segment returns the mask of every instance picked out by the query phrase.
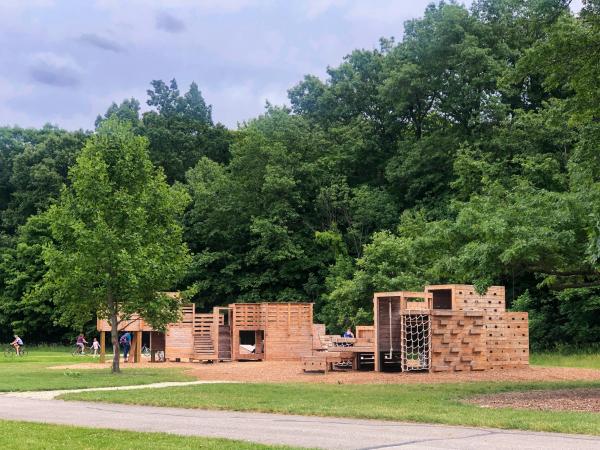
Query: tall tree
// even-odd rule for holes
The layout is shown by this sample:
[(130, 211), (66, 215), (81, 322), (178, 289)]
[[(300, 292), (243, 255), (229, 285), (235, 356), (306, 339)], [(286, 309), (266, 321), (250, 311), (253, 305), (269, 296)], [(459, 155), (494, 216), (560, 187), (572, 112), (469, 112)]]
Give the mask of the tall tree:
[(149, 159), (147, 139), (132, 134), (131, 127), (113, 118), (102, 123), (96, 134), (91, 137), (69, 173), (71, 186), (64, 188), (57, 204), (53, 205), (47, 213), (53, 240), (45, 246), (43, 256), (48, 268), (42, 283), (32, 295), (52, 295), (61, 313), (60, 322), (81, 326), (96, 315), (110, 319), (111, 337), (115, 352), (112, 368), (113, 372), (119, 372), (118, 324), (135, 312), (158, 329), (178, 317), (178, 301), (158, 292), (172, 287), (184, 272), (189, 261), (187, 246), (182, 243), (182, 228), (178, 221), (188, 201), (188, 195), (177, 187), (169, 187), (161, 170), (156, 170)]
[(148, 90), (148, 99), (147, 104), (154, 109), (143, 114), (143, 134), (148, 137), (150, 144), (150, 157), (154, 163), (163, 167), (169, 182), (185, 180), (185, 172), (192, 167), (204, 156), (218, 162), (227, 162), (229, 158), (229, 145), (231, 141), (231, 132), (220, 124), (214, 125), (212, 118), (212, 107), (206, 104), (196, 83), (191, 83), (189, 90), (182, 96), (175, 80), (171, 81), (169, 85), (160, 80), (153, 80), (152, 89)]

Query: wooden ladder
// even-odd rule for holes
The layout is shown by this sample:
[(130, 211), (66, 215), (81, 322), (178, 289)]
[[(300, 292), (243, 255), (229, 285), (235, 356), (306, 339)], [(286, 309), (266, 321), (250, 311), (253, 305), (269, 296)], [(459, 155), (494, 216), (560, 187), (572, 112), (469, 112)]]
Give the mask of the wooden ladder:
[(215, 359), (215, 349), (214, 347), (212, 330), (213, 326), (213, 314), (196, 314), (194, 318), (193, 337), (194, 335), (194, 356), (198, 359)]

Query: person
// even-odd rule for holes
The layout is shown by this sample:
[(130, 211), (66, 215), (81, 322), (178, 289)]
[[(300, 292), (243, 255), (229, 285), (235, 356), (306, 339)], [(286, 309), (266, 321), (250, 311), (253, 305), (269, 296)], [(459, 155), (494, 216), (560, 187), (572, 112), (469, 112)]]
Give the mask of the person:
[(132, 338), (130, 333), (126, 332), (125, 334), (120, 337), (119, 343), (123, 348), (124, 362), (128, 362), (129, 350), (130, 352)]
[(20, 356), (20, 349), (24, 344), (22, 340), (18, 335), (14, 335), (14, 339), (12, 343), (10, 345), (14, 347), (16, 352), (17, 356)]
[(76, 344), (79, 349), (81, 354), (84, 355), (85, 353), (85, 344), (89, 343), (86, 341), (84, 336), (83, 333), (80, 333), (78, 337), (77, 336)]
[(93, 356), (96, 357), (98, 356), (98, 351), (100, 347), (100, 345), (96, 337), (95, 339), (94, 337), (93, 342), (91, 347), (93, 350)]
[(354, 336), (353, 331), (352, 333), (350, 326), (345, 332), (343, 335), (344, 338), (354, 338)]

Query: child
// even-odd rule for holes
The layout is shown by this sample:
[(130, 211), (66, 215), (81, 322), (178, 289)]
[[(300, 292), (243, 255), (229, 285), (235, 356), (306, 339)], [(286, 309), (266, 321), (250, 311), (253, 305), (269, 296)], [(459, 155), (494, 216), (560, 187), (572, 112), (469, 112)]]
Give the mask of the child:
[(100, 345), (96, 338), (94, 338), (93, 341), (91, 348), (93, 349), (93, 356), (96, 357), (98, 356), (98, 351), (100, 347)]

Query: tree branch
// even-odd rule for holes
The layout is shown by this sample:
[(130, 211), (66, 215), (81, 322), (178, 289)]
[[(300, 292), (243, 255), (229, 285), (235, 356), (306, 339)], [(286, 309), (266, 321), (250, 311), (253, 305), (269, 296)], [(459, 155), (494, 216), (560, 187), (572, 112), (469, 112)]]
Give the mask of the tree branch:
[(572, 289), (583, 288), (600, 287), (600, 280), (595, 280), (597, 281), (585, 282), (575, 283), (571, 283), (552, 285), (549, 287), (553, 290), (561, 290)]

